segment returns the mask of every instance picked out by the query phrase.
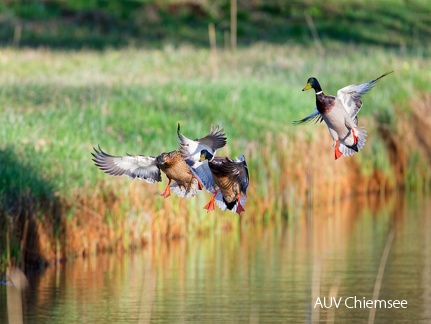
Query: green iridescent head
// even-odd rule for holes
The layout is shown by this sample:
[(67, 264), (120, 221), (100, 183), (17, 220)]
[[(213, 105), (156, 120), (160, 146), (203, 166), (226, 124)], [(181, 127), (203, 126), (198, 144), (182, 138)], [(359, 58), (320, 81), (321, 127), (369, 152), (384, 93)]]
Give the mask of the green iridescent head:
[(201, 162), (205, 160), (209, 160), (210, 161), (212, 160), (214, 156), (209, 152), (205, 149), (201, 151), (200, 160)]
[(307, 82), (306, 86), (301, 90), (304, 91), (308, 90), (312, 88), (317, 92), (318, 92), (322, 91), (321, 87), (319, 83), (316, 78), (312, 77), (310, 77), (307, 81)]

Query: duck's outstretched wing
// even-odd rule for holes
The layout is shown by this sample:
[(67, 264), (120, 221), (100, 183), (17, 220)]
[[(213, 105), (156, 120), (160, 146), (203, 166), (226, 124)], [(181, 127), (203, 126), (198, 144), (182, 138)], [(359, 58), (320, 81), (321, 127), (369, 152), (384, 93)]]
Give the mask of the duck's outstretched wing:
[(358, 84), (350, 85), (338, 90), (337, 95), (338, 99), (342, 102), (344, 107), (352, 118), (356, 117), (362, 106), (361, 97), (375, 86), (378, 81), (387, 75), (394, 71), (391, 71), (384, 74), (379, 77), (368, 82), (362, 84)]
[(316, 107), (315, 110), (313, 113), (306, 117), (300, 120), (294, 121), (293, 122), (294, 126), (295, 125), (314, 123), (322, 122), (323, 121), (323, 117), (322, 116), (317, 109)]
[(215, 126), (211, 125), (210, 133), (204, 137), (202, 138), (194, 140), (197, 141), (204, 145), (205, 145), (210, 148), (215, 152), (216, 150), (221, 148), (225, 146), (227, 141), (227, 139), (223, 129), (220, 129), (218, 125)]
[(226, 145), (226, 137), (223, 129), (221, 129), (217, 126), (212, 126), (209, 134), (204, 137), (200, 139), (192, 140), (188, 138), (180, 133), (180, 124), (178, 124), (177, 133), (178, 137), (180, 141), (180, 147), (179, 151), (188, 164), (193, 168), (199, 166), (200, 156), (202, 150), (206, 150), (213, 155), (215, 155), (216, 150)]
[(236, 165), (235, 169), (237, 177), (237, 181), (239, 182), (242, 189), (241, 189), (245, 196), (249, 185), (249, 176), (248, 167), (244, 155), (241, 155), (240, 158), (235, 161)]
[(99, 147), (99, 149), (94, 148), (95, 153), (91, 153), (96, 166), (107, 174), (115, 176), (127, 176), (133, 179), (137, 178), (141, 180), (144, 180), (149, 183), (159, 182), (162, 181), (161, 176), (161, 172), (158, 165), (156, 157), (140, 155), (135, 156), (131, 155), (121, 156), (114, 156), (106, 153)]
[(211, 193), (214, 193), (216, 189), (215, 188), (215, 184), (212, 175), (211, 171), (208, 164), (208, 160), (203, 160), (205, 161), (195, 163), (194, 167), (190, 169), (192, 170), (192, 171), (197, 177), (201, 182), (206, 190)]

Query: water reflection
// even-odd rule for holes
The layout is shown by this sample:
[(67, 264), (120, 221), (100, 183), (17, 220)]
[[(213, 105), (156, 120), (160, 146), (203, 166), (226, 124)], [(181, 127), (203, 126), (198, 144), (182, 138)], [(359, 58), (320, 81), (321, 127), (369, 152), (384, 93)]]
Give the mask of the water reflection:
[[(57, 268), (49, 268), (43, 275), (30, 277), (30, 289), (26, 291), (23, 306), (24, 322), (34, 323), (113, 322), (118, 323), (177, 322), (328, 322), (343, 320), (363, 322), (368, 320), (369, 309), (350, 309), (343, 306), (326, 309), (314, 308), (316, 297), (345, 297), (372, 298), (377, 273), (388, 234), (392, 229), (395, 234), (381, 285), (379, 299), (408, 300), (408, 309), (376, 309), (376, 322), (431, 321), (431, 249), (430, 245), (431, 217), (428, 212), (431, 206), (431, 199), (416, 202), (395, 196), (386, 201), (376, 200), (338, 202), (330, 206), (316, 207), (303, 215), (291, 216), (286, 224), (271, 224), (264, 227), (243, 226), (238, 232), (212, 234), (202, 238), (152, 243), (142, 251), (129, 255), (104, 256), (76, 261)], [(0, 314), (3, 312), (6, 293), (3, 289), (0, 294)], [(7, 315), (0, 315), (1, 322), (7, 321)]]

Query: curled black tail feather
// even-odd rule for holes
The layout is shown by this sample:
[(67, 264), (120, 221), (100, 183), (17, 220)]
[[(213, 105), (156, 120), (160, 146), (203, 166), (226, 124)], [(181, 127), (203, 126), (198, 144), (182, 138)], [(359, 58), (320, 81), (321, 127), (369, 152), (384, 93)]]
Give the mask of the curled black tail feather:
[(233, 201), (229, 203), (223, 198), (223, 202), (226, 204), (227, 208), (227, 209), (232, 210), (235, 206), (237, 203), (237, 199), (236, 199)]

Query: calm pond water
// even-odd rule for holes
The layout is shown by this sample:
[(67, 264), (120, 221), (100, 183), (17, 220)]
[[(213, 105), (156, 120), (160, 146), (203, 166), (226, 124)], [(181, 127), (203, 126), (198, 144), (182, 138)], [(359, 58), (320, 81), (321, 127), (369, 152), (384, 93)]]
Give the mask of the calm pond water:
[[(412, 201), (398, 197), (392, 197), (383, 203), (343, 202), (331, 207), (315, 208), (302, 215), (291, 216), (285, 224), (269, 224), (256, 227), (244, 226), (240, 231), (210, 234), (203, 238), (195, 238), (151, 244), (141, 251), (123, 256), (113, 255), (74, 261), (57, 268), (49, 268), (43, 274), (30, 277), (30, 288), (23, 294), (23, 323), (181, 323), (186, 322), (207, 323), (239, 322), (252, 323), (355, 322), (362, 323), (368, 321), (370, 309), (354, 303), (354, 295), (360, 301), (372, 299), (376, 281), (386, 245), (387, 261), (378, 292), (378, 300), (407, 300), (407, 308), (376, 308), (375, 323), (431, 323), (431, 198)], [(0, 286), (0, 324), (8, 321), (7, 298), (11, 299), (10, 287)], [(339, 307), (321, 308), (317, 302), (325, 297), (327, 307), (331, 296), (342, 298)]]

